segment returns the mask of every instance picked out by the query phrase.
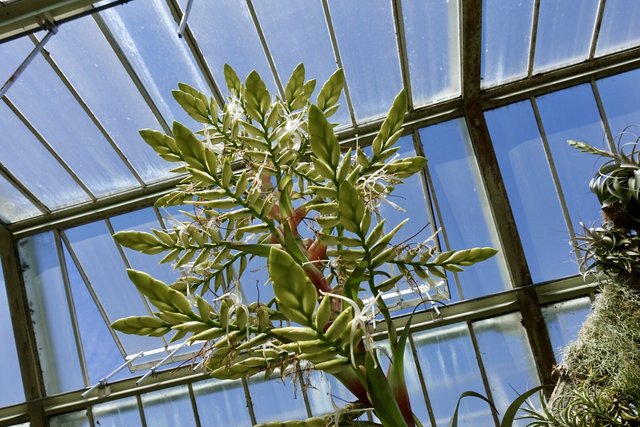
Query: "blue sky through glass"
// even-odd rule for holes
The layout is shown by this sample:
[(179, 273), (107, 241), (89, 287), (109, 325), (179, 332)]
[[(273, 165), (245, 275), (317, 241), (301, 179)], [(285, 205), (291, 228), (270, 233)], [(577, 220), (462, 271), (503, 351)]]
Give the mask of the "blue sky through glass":
[(587, 297), (577, 299), (551, 305), (543, 308), (543, 313), (553, 348), (557, 363), (562, 363), (563, 348), (571, 342), (577, 339), (579, 331), (588, 315), (591, 311), (591, 300)]
[(101, 15), (105, 20), (129, 59), (166, 120), (170, 123), (177, 120), (195, 128), (199, 127), (174, 100), (170, 91), (177, 88), (178, 82), (184, 82), (208, 94), (210, 90), (184, 40), (177, 37), (178, 24), (173, 20), (165, 0), (149, 0), (144, 2), (132, 2), (125, 8), (110, 8)]
[(406, 34), (407, 52), (414, 104), (418, 106), (453, 97), (460, 94), (460, 42), (459, 19), (459, 2), (455, 0), (440, 0), (427, 2), (419, 0), (404, 0), (402, 4), (403, 12), (403, 22)]
[[(499, 413), (504, 414), (506, 409), (513, 400), (523, 393), (539, 384), (538, 377), (533, 357), (530, 350), (525, 330), (521, 323), (521, 318), (519, 312), (474, 323), (473, 327), (491, 390), (494, 403)], [(524, 427), (528, 423), (521, 421), (516, 421), (515, 426)]]
[(80, 19), (61, 27), (57, 35), (51, 39), (47, 46), (53, 58), (107, 131), (146, 183), (168, 178), (171, 164), (161, 159), (142, 139), (138, 134), (139, 129), (144, 128), (161, 129), (159, 124), (95, 22), (91, 19)]
[[(435, 418), (438, 426), (447, 426), (454, 411), (457, 400), (464, 391), (473, 391), (486, 395), (470, 336), (466, 324), (459, 324), (414, 334), (413, 336), (420, 365), (424, 376), (428, 394)], [(478, 399), (464, 399), (460, 405), (458, 425), (462, 427), (470, 427), (493, 424), (489, 409), (485, 403)]]
[(357, 0), (341, 1), (329, 0), (330, 9), (347, 81), (354, 108), (357, 121), (360, 122), (379, 117), (386, 113), (395, 96), (402, 88), (400, 68), (391, 7), (391, 2), (372, 2), (365, 0)]
[(534, 73), (586, 59), (589, 53), (598, 8), (599, 0), (581, 0), (577, 2), (573, 0), (542, 0), (540, 3), (534, 63)]
[(505, 1), (501, 0), (483, 0), (482, 45), (482, 86), (487, 87), (524, 77), (527, 72), (533, 13), (534, 0)]
[(563, 192), (571, 217), (573, 227), (578, 233), (582, 233), (581, 221), (589, 226), (600, 219), (600, 209), (596, 196), (589, 191), (589, 182), (597, 169), (599, 161), (596, 157), (587, 155), (570, 146), (566, 141), (570, 139), (586, 142), (602, 149), (608, 149), (606, 139), (593, 94), (589, 85), (583, 85), (553, 93), (537, 98), (538, 107)]
[[(2, 164), (40, 200), (51, 210), (90, 200), (89, 196), (71, 177), (9, 108), (6, 104), (0, 102), (0, 150), (2, 150)], [(38, 164), (38, 173), (34, 173), (33, 165)]]
[(19, 251), (25, 285), (29, 301), (33, 326), (47, 393), (56, 394), (81, 388), (85, 385), (80, 365), (69, 307), (54, 235), (51, 231), (23, 239), (19, 243)]
[(530, 102), (525, 101), (486, 112), (486, 117), (500, 168), (534, 283), (578, 274), (577, 263), (571, 259), (571, 249), (568, 231), (561, 208)]
[(599, 37), (597, 43), (597, 47), (596, 54), (599, 56), (636, 45), (640, 42), (640, 28), (637, 24), (640, 20), (640, 3), (635, 0), (615, 0), (606, 2)]
[[(254, 2), (255, 9), (284, 87), (289, 77), (296, 66), (300, 63), (304, 63), (307, 79), (316, 79), (316, 88), (311, 100), (315, 102), (315, 97), (326, 80), (336, 71), (337, 67), (327, 28), (324, 19), (324, 13), (320, 1), (294, 2), (287, 0), (259, 0)], [(338, 112), (330, 119), (343, 125), (350, 124), (349, 114), (343, 94)]]
[[(441, 218), (451, 249), (457, 250), (480, 246), (486, 246), (501, 249), (478, 168), (473, 155), (465, 123), (460, 119), (456, 119), (421, 129), (420, 134), (434, 188), (441, 214)], [(465, 299), (471, 298), (507, 289), (509, 284), (503, 257), (499, 252), (495, 257), (470, 267), (458, 275)], [(450, 285), (453, 301), (460, 298), (452, 283)]]

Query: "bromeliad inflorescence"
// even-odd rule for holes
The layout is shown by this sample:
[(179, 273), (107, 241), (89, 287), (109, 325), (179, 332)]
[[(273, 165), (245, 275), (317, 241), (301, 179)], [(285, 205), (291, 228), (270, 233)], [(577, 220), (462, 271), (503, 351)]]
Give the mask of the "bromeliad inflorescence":
[[(359, 148), (343, 150), (328, 119), (336, 111), (344, 81), (342, 70), (333, 74), (319, 91), (315, 103), (309, 101), (315, 89), (315, 80), (305, 81), (304, 67), (300, 64), (294, 71), (281, 98), (271, 96), (259, 75), (253, 70), (243, 83), (228, 65), (224, 76), (231, 95), (225, 107), (184, 83), (172, 94), (192, 118), (204, 126), (198, 133), (179, 123), (173, 123), (173, 136), (147, 129), (140, 131), (143, 138), (163, 159), (178, 164), (174, 171), (185, 175), (175, 189), (155, 202), (158, 207), (185, 205), (188, 219), (167, 230), (119, 232), (114, 236), (121, 245), (149, 254), (166, 253), (162, 262), (171, 262), (182, 273), (177, 281), (168, 285), (142, 272), (129, 270), (129, 278), (157, 310), (153, 316), (121, 318), (112, 326), (126, 333), (157, 336), (173, 333), (172, 341), (188, 336), (190, 341), (208, 341), (205, 365), (216, 378), (234, 379), (306, 365), (335, 376), (353, 393), (357, 403), (339, 412), (341, 425), (346, 425), (370, 406), (385, 426), (415, 426), (401, 367), (408, 329), (397, 338), (384, 298), (378, 297), (405, 279), (409, 283), (435, 283), (432, 278), (444, 279), (446, 270), (455, 271), (496, 254), (490, 247), (438, 253), (431, 244), (394, 246), (391, 241), (406, 222), (385, 231), (386, 220), (379, 215), (378, 204), (404, 179), (419, 172), (427, 161), (421, 156), (401, 158), (396, 154), (407, 104), (406, 93), (399, 93), (372, 143), (369, 155)], [(392, 364), (388, 374), (383, 373), (370, 341), (369, 307), (389, 324)], [(273, 299), (266, 301), (246, 301), (239, 296), (256, 284), (244, 282), (244, 275), (261, 262), (266, 262)], [(324, 425), (337, 417), (308, 419), (309, 425)]]

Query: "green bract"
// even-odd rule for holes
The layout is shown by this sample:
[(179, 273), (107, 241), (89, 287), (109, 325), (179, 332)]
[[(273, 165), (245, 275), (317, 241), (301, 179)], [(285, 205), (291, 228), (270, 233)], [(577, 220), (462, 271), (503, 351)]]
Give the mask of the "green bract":
[[(209, 341), (205, 364), (214, 377), (234, 379), (261, 373), (298, 371), (301, 365), (334, 375), (352, 391), (357, 402), (329, 416), (273, 425), (324, 425), (331, 422), (347, 425), (370, 406), (387, 425), (415, 426), (400, 365), (391, 370), (390, 380), (382, 371), (370, 343), (370, 310), (364, 310), (364, 288), (372, 296), (390, 290), (404, 278), (409, 284), (432, 283), (430, 277), (444, 278), (446, 270), (455, 271), (496, 254), (492, 248), (479, 248), (440, 253), (428, 242), (392, 244), (392, 239), (407, 221), (387, 231), (378, 206), (403, 179), (419, 172), (427, 161), (422, 157), (399, 158), (395, 156), (407, 105), (406, 93), (400, 91), (373, 142), (370, 155), (359, 147), (343, 150), (328, 118), (336, 111), (345, 79), (340, 69), (320, 88), (315, 105), (310, 101), (316, 81), (306, 81), (303, 64), (295, 69), (284, 90), (284, 99), (272, 96), (260, 76), (253, 70), (243, 84), (231, 67), (225, 66), (225, 79), (231, 95), (224, 106), (184, 83), (173, 94), (175, 99), (202, 128), (196, 132), (179, 123), (173, 123), (173, 136), (146, 129), (140, 132), (144, 140), (165, 160), (176, 163), (175, 171), (184, 176), (174, 190), (157, 200), (156, 206), (186, 205), (187, 219), (169, 230), (127, 231), (114, 235), (121, 245), (149, 254), (165, 253), (161, 262), (171, 263), (183, 273), (175, 283), (167, 285), (141, 272), (130, 271), (131, 280), (157, 310), (153, 317), (133, 317), (119, 320), (112, 325), (123, 332), (144, 335), (161, 335), (175, 331), (174, 340), (187, 336), (192, 341)], [(269, 301), (242, 301), (242, 288), (257, 285), (244, 282), (243, 275), (262, 259), (268, 265), (268, 274), (275, 298)], [(392, 363), (401, 364), (407, 333), (397, 342), (391, 326)], [(391, 315), (382, 298), (373, 298), (366, 304), (389, 323)]]

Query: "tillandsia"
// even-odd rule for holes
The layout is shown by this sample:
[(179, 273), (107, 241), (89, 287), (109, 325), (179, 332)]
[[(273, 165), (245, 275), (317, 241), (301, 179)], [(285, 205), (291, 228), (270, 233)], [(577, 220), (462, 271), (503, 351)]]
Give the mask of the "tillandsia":
[[(320, 89), (314, 104), (310, 100), (316, 81), (306, 80), (302, 63), (293, 72), (281, 97), (271, 97), (261, 77), (253, 70), (243, 83), (231, 67), (225, 66), (224, 73), (230, 96), (224, 106), (184, 83), (173, 94), (175, 99), (202, 128), (195, 133), (183, 124), (173, 123), (173, 136), (147, 129), (140, 132), (144, 140), (165, 160), (178, 164), (174, 171), (185, 175), (174, 190), (157, 200), (156, 206), (188, 205), (187, 220), (175, 224), (171, 230), (127, 231), (114, 235), (121, 245), (149, 254), (166, 253), (161, 262), (172, 263), (182, 273), (175, 283), (166, 284), (141, 271), (129, 270), (129, 278), (156, 309), (152, 316), (120, 318), (113, 326), (124, 333), (157, 336), (173, 333), (172, 341), (205, 342), (205, 365), (214, 378), (229, 379), (314, 369), (334, 376), (353, 393), (356, 402), (333, 415), (308, 419), (308, 425), (347, 425), (362, 414), (363, 408), (371, 408), (385, 426), (415, 426), (404, 379), (403, 356), (409, 328), (397, 337), (386, 302), (380, 295), (402, 283), (427, 284), (495, 254), (494, 248), (480, 248), (438, 252), (431, 242), (393, 244), (393, 238), (407, 221), (388, 230), (378, 208), (395, 186), (424, 168), (427, 159), (419, 156), (400, 158), (397, 154), (407, 103), (406, 93), (400, 91), (368, 150), (341, 147), (329, 119), (336, 111), (345, 79), (341, 70), (336, 71)], [(245, 301), (242, 295), (256, 283), (246, 283), (243, 276), (261, 261), (268, 266), (268, 280), (274, 296), (270, 301)], [(371, 316), (378, 316), (387, 322), (391, 352), (390, 371), (384, 373), (371, 339)], [(300, 420), (291, 425), (305, 425)]]
[(638, 277), (640, 273), (640, 237), (638, 233), (640, 229), (640, 152), (638, 148), (638, 140), (627, 144), (621, 144), (621, 138), (615, 151), (602, 150), (583, 142), (569, 141), (569, 144), (582, 151), (606, 159), (589, 183), (589, 188), (597, 197), (601, 205), (603, 220), (602, 227), (584, 227), (584, 232), (580, 239), (581, 241), (580, 249), (584, 251), (584, 272), (621, 279), (621, 278)]

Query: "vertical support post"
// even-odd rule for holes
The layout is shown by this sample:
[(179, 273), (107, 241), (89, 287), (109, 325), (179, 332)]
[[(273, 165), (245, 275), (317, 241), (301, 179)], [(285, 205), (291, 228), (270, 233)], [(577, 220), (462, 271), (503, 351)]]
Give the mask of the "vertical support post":
[(12, 323), (24, 390), (31, 427), (46, 427), (47, 423), (43, 408), (42, 399), (46, 393), (31, 318), (29, 312), (28, 303), (19, 261), (17, 248), (10, 233), (4, 227), (0, 226), (0, 253), (9, 305), (9, 309)]
[(482, 23), (482, 0), (467, 0), (462, 3), (462, 85), (463, 107), (471, 141), (488, 198), (513, 286), (519, 289), (517, 297), (522, 317), (522, 324), (526, 331), (531, 349), (535, 359), (539, 378), (542, 384), (546, 386), (545, 392), (549, 395), (555, 382), (553, 367), (556, 363), (552, 346), (535, 289), (531, 288), (532, 280), (521, 241), (517, 229), (488, 129), (481, 102), (481, 45)]

